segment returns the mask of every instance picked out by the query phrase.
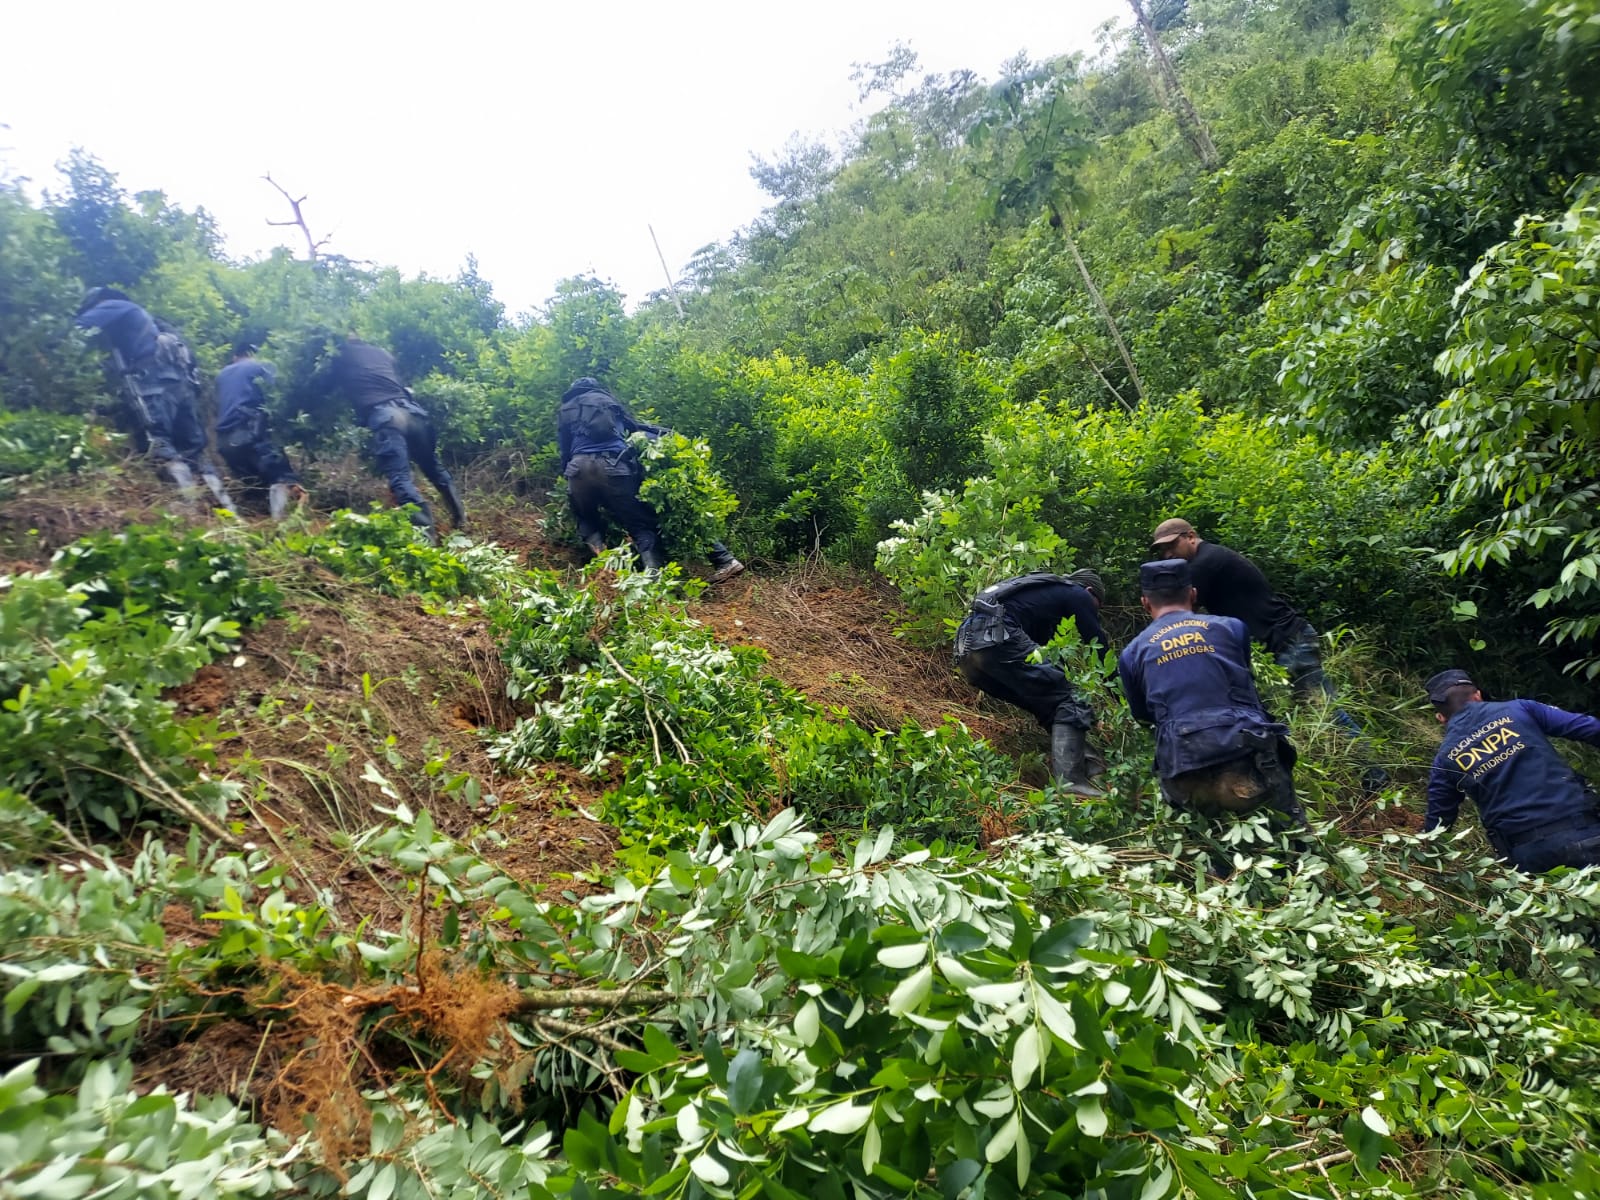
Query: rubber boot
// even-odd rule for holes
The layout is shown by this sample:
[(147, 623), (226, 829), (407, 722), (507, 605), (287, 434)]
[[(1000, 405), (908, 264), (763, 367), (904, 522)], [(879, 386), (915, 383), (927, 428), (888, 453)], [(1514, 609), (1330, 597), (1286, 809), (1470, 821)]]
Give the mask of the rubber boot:
[(195, 474), (189, 468), (189, 464), (174, 459), (165, 465), (166, 477), (178, 486), (178, 490), (190, 499), (194, 499), (195, 493)]
[(165, 464), (163, 469), (179, 491), (184, 502), (191, 507), (199, 497), (199, 491), (189, 466), (182, 461), (174, 460)]
[(1087, 798), (1103, 798), (1107, 793), (1089, 782), (1086, 764), (1086, 732), (1067, 724), (1055, 724), (1051, 731), (1051, 759), (1052, 775), (1058, 787), (1067, 792)]
[(234, 511), (234, 504), (221, 479), (216, 473), (209, 471), (202, 471), (202, 480), (214, 499), (216, 507)]
[(465, 529), (467, 519), (464, 505), (453, 483), (440, 489), (442, 495), (449, 511), (453, 527), (457, 530)]
[(270, 486), (268, 499), (270, 516), (275, 520), (281, 521), (287, 514), (290, 502), (290, 485), (285, 483), (275, 483)]
[(412, 524), (426, 533), (430, 545), (437, 546), (439, 541), (436, 524), (430, 507), (425, 501), (417, 505), (417, 510), (409, 514), (409, 518)]

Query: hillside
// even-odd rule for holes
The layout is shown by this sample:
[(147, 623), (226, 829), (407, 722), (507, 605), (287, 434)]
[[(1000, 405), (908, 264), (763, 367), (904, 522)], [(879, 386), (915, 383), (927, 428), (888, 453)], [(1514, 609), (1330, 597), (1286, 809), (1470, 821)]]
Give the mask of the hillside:
[[(91, 646), (108, 688), (149, 696), (119, 768), (98, 739), (48, 751), (64, 792), (35, 775), (33, 799), (66, 804), (55, 831), (12, 818), (3, 897), (9, 1046), (50, 1055), (5, 1077), (8, 1116), (47, 1132), (5, 1170), (15, 1184), (52, 1177), (180, 1194), (187, 1171), (255, 1195), (334, 1187), (377, 1198), (464, 1188), (539, 1196), (600, 1186), (644, 1191), (654, 1171), (709, 1185), (751, 1160), (766, 1181), (962, 1172), (962, 1137), (991, 1185), (1080, 1172), (1085, 1152), (1120, 1164), (1148, 1195), (1216, 1195), (1215, 1177), (1333, 1197), (1451, 1178), (1457, 1147), (1536, 1180), (1586, 1134), (1593, 1063), (1594, 950), (1569, 931), (1600, 905), (1600, 886), (1580, 875), (1546, 882), (1504, 874), (1471, 831), (1443, 845), (1411, 841), (1428, 725), (1396, 715), (1357, 753), (1321, 707), (1294, 710), (1302, 789), (1317, 809), (1316, 839), (1290, 847), (1252, 821), (1208, 833), (1152, 797), (1148, 739), (1110, 702), (1100, 709), (1114, 791), (1098, 804), (1042, 790), (1042, 735), (959, 683), (945, 654), (893, 635), (902, 610), (880, 580), (816, 563), (764, 568), (691, 600), (617, 568), (579, 574), (534, 507), (475, 491), (469, 500), (480, 535), (432, 551), (399, 515), (335, 516), (304, 507), (282, 529), (258, 522), (119, 535), (124, 516), (153, 514), (164, 497), (122, 468), (0, 503), (0, 535), (14, 570), (62, 572), (161, 552), (165, 569), (84, 581), (86, 595), (119, 590), (126, 614), (113, 632), (31, 618), (64, 662)], [(197, 552), (213, 572), (239, 569), (280, 598), (241, 592), (258, 616), (161, 680), (166, 654), (132, 635), (140, 602), (184, 628), (176, 584)], [(1416, 688), (1348, 638), (1330, 660), (1369, 722)], [(45, 689), (16, 713), (117, 725), (103, 701)], [(1355, 778), (1375, 748), (1391, 758), (1397, 784), (1382, 798), (1363, 798)], [(943, 1169), (892, 1114), (945, 1129), (957, 1156)], [(123, 779), (120, 833), (107, 830), (93, 776)], [(134, 1146), (111, 1163), (59, 1149), (66, 1137)], [(1022, 1158), (1007, 1113), (1057, 1131)], [(0, 596), (7, 638), (24, 603), (30, 576), (15, 575)], [(92, 1120), (29, 1083), (95, 1096)], [(929, 852), (887, 834), (890, 825), (954, 840)], [(176, 1119), (204, 1132), (163, 1153), (159, 1130)], [(1531, 1109), (1556, 1143), (1522, 1151)], [(996, 1078), (957, 1046), (1011, 1065)], [(1264, 1087), (1280, 1089), (1267, 1123), (1255, 1117)], [(1263, 664), (1274, 704), (1287, 693)]]
[[(834, 141), (797, 140), (751, 169), (772, 203), (642, 301), (595, 277), (561, 279), (539, 311), (510, 319), (474, 261), (443, 279), (345, 257), (337, 240), (236, 261), (212, 215), (124, 185), (80, 148), (43, 191), (0, 168), (0, 1198), (186, 1200), (202, 1197), (1087, 1200), (1579, 1200), (1600, 1195), (1600, 873), (1519, 874), (1491, 854), (1471, 805), (1452, 831), (1422, 833), (1426, 776), (1441, 735), (1420, 681), (1454, 665), (1485, 690), (1594, 713), (1600, 653), (1600, 0), (1151, 0), (1085, 52), (1010, 59), (996, 77), (922, 71), (907, 45), (859, 68), (860, 121)], [(1284, 669), (1257, 643), (1252, 668), (1265, 708), (1288, 723), (1309, 830), (1174, 809), (1159, 794), (1152, 742), (1105, 663), (1064, 620), (1042, 651), (1082, 703), (1106, 795), (1087, 800), (1050, 781), (1047, 737), (1018, 709), (982, 697), (951, 669), (952, 631), (988, 584), (1032, 571), (1098, 571), (1105, 631), (1121, 647), (1143, 626), (1138, 568), (1171, 518), (1256, 563), (1339, 690), (1296, 701)], [(310, 494), (277, 523), (233, 464), (238, 513), (189, 509), (134, 450), (140, 441), (220, 442), (238, 458), (270, 434)], [(644, 572), (614, 528), (606, 555), (580, 566), (576, 508), (634, 487), (678, 565)], [(379, 464), (407, 456), (461, 483), (469, 520), (435, 542), (389, 501)], [(703, 562), (721, 540), (751, 568), (712, 588)], [(1600, 755), (1562, 744), (1592, 780)]]

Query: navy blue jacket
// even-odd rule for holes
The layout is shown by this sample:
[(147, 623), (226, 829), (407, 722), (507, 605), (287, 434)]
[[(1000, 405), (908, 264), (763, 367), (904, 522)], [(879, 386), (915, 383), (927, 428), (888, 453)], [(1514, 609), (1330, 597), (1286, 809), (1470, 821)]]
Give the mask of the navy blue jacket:
[(1247, 735), (1285, 736), (1288, 728), (1272, 721), (1261, 706), (1250, 667), (1250, 635), (1243, 621), (1230, 617), (1181, 611), (1157, 618), (1122, 650), (1118, 662), (1119, 676), (1132, 713), (1138, 720), (1156, 725), (1156, 771), (1162, 779), (1236, 759), (1256, 748)]
[(76, 323), (79, 327), (96, 331), (102, 340), (121, 354), (125, 367), (132, 368), (152, 358), (156, 353), (158, 330), (149, 312), (130, 300), (108, 299), (99, 302), (77, 316)]
[(1506, 701), (1470, 703), (1449, 720), (1430, 775), (1425, 829), (1454, 825), (1463, 797), (1471, 797), (1477, 805), (1482, 824), (1491, 834), (1508, 839), (1550, 825), (1595, 814), (1596, 799), (1582, 777), (1554, 750), (1547, 737), (1560, 737), (1600, 745), (1600, 720), (1523, 698)]
[(1095, 643), (1103, 650), (1110, 648), (1099, 620), (1098, 610), (1090, 593), (1079, 585), (1061, 580), (1043, 580), (1027, 586), (1008, 596), (1002, 602), (1008, 621), (1015, 624), (1036, 644), (1044, 645), (1054, 637), (1062, 621), (1069, 617), (1074, 620), (1079, 637), (1085, 643)]
[(275, 382), (276, 372), (272, 364), (247, 357), (222, 369), (215, 378), (218, 410), (217, 432), (225, 432), (248, 419), (251, 410), (260, 407), (265, 398), (263, 389)]
[(564, 395), (558, 413), (558, 441), (561, 469), (565, 472), (572, 458), (579, 455), (616, 455), (627, 449), (626, 436), (639, 430), (656, 437), (665, 432), (663, 428), (637, 419), (620, 401), (603, 389), (595, 388)]

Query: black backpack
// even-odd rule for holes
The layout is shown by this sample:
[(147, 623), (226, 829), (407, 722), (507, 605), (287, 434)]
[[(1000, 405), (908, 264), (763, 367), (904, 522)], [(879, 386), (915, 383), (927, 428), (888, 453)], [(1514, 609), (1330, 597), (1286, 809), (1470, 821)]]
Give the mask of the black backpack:
[(564, 405), (563, 418), (574, 435), (592, 442), (599, 442), (624, 435), (615, 416), (615, 401), (604, 392), (584, 392)]

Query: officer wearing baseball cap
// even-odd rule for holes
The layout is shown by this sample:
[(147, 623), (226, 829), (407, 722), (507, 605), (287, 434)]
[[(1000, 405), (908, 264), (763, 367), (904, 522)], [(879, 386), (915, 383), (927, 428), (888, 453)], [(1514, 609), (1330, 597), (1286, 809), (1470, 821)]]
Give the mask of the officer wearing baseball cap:
[(1213, 613), (1234, 617), (1244, 622), (1252, 638), (1262, 643), (1289, 673), (1296, 699), (1303, 699), (1321, 690), (1331, 695), (1333, 690), (1323, 672), (1318, 631), (1282, 597), (1273, 590), (1261, 570), (1246, 557), (1224, 546), (1204, 540), (1189, 522), (1179, 517), (1163, 521), (1152, 534), (1152, 550), (1158, 557), (1188, 561), (1197, 593), (1197, 606)]
[(1058, 787), (1083, 797), (1101, 797), (1105, 793), (1089, 781), (1095, 767), (1103, 769), (1087, 740), (1095, 718), (1091, 707), (1055, 663), (1030, 661), (1034, 651), (1052, 638), (1063, 621), (1071, 619), (1081, 640), (1109, 648), (1097, 615), (1105, 594), (1100, 576), (1087, 568), (1063, 576), (1041, 572), (1007, 579), (980, 591), (957, 632), (954, 663), (966, 681), (987, 694), (1028, 711), (1051, 734), (1051, 769)]
[(1426, 683), (1427, 695), (1444, 727), (1443, 743), (1432, 765), (1425, 828), (1453, 827), (1463, 798), (1472, 798), (1489, 841), (1504, 858), (1525, 872), (1541, 872), (1560, 866), (1600, 865), (1600, 795), (1553, 749), (1550, 736), (1600, 745), (1600, 720), (1526, 699), (1489, 702), (1467, 672), (1453, 668), (1436, 673)]
[(1296, 758), (1285, 728), (1262, 709), (1250, 666), (1250, 635), (1241, 619), (1194, 612), (1195, 594), (1189, 563), (1180, 557), (1144, 563), (1140, 569), (1141, 602), (1152, 622), (1123, 649), (1118, 662), (1119, 676), (1133, 716), (1156, 727), (1156, 771), (1169, 804), (1210, 815), (1270, 808), (1304, 827), (1305, 814), (1295, 795), (1291, 769)]

